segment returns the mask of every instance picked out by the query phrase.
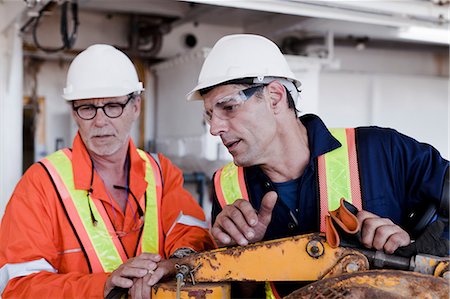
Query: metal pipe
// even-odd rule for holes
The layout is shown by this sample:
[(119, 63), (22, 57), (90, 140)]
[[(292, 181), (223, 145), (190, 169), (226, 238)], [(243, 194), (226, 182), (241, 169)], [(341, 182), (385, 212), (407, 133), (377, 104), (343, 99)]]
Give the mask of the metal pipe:
[(421, 22), (430, 23), (435, 25), (439, 25), (448, 24), (450, 20), (446, 20), (441, 18), (437, 18), (418, 16), (396, 13), (389, 13), (384, 11), (378, 10), (372, 8), (370, 9), (366, 9), (359, 7), (345, 6), (333, 4), (330, 4), (330, 2), (318, 1), (310, 1), (288, 0), (284, 0), (292, 3), (300, 3), (311, 6), (323, 8), (327, 8), (345, 11), (347, 11), (371, 15), (374, 16), (387, 17), (413, 20)]
[(402, 257), (394, 255), (388, 255), (381, 251), (374, 251), (362, 249), (357, 248), (357, 250), (364, 254), (367, 258), (370, 264), (377, 268), (387, 268), (392, 269), (405, 270), (409, 271), (413, 270), (412, 265), (412, 259), (410, 258)]

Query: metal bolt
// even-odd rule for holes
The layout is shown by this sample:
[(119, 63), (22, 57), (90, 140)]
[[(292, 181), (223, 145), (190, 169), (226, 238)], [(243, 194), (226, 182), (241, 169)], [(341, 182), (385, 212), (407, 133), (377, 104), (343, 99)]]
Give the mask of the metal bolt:
[(359, 266), (358, 264), (351, 262), (353, 263), (349, 263), (346, 267), (347, 274), (348, 273), (352, 273), (358, 271), (360, 267)]
[(316, 258), (320, 257), (324, 253), (324, 249), (323, 245), (320, 241), (316, 240), (310, 240), (307, 245), (307, 252), (311, 257)]

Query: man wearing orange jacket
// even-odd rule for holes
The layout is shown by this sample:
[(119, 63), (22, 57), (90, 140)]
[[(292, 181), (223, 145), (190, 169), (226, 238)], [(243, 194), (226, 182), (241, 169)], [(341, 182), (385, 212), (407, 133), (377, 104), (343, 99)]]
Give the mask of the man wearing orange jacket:
[(150, 298), (150, 287), (163, 278), (174, 274), (175, 258), (214, 247), (213, 242), (208, 232), (203, 211), (188, 192), (183, 189), (182, 172), (161, 154), (149, 154), (136, 148), (130, 137), (131, 126), (140, 114), (140, 93), (143, 89), (132, 63), (124, 53), (108, 45), (93, 45), (78, 55), (69, 68), (66, 87), (63, 96), (71, 106), (78, 131), (71, 149), (64, 149), (54, 153), (30, 167), (19, 182), (7, 206), (0, 229), (0, 293), (3, 298), (104, 298), (116, 287), (129, 288), (129, 295), (134, 298)]

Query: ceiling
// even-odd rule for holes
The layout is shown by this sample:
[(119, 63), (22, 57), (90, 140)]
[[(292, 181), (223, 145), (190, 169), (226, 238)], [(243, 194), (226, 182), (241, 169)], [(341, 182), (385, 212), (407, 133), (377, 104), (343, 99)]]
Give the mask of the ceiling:
[(245, 31), (263, 34), (276, 40), (288, 35), (307, 35), (315, 32), (320, 33), (332, 31), (336, 37), (357, 36), (366, 36), (372, 39), (393, 40), (398, 40), (398, 31), (411, 25), (449, 30), (449, 18), (450, 0), (370, 1), (366, 0), (354, 1), (313, 1), (291, 0), (192, 0), (186, 1), (164, 0), (107, 0), (108, 6), (105, 0), (79, 0), (80, 8), (86, 10), (144, 14), (174, 18), (171, 26), (175, 27), (189, 22), (193, 22), (220, 25), (231, 25), (243, 27)]
[[(261, 34), (272, 39), (281, 45), (294, 39), (297, 43), (316, 42), (332, 34), (336, 44), (343, 44), (363, 41), (384, 46), (395, 44), (403, 48), (407, 42), (414, 47), (435, 47), (448, 49), (448, 44), (403, 39), (399, 38), (399, 32), (411, 26), (439, 29), (449, 35), (449, 18), (450, 0), (437, 0), (371, 1), (367, 0), (349, 1), (326, 0), (321, 1), (285, 0), (191, 0), (187, 1), (167, 0), (77, 0), (80, 11), (143, 16), (159, 20), (159, 24), (171, 27), (166, 32), (189, 23), (240, 27), (245, 32)], [(50, 4), (61, 4), (65, 0), (0, 0), (0, 32), (8, 22), (12, 22), (14, 14), (21, 13), (24, 26)]]

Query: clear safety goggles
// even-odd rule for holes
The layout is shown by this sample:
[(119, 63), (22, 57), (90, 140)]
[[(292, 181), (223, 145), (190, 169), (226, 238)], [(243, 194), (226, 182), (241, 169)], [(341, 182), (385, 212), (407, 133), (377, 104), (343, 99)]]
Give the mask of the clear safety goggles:
[(235, 117), (239, 111), (246, 101), (250, 99), (259, 89), (263, 88), (268, 84), (258, 84), (252, 86), (233, 94), (224, 97), (219, 100), (214, 104), (213, 108), (207, 111), (204, 111), (204, 120), (210, 125), (213, 115), (223, 120), (227, 120)]

